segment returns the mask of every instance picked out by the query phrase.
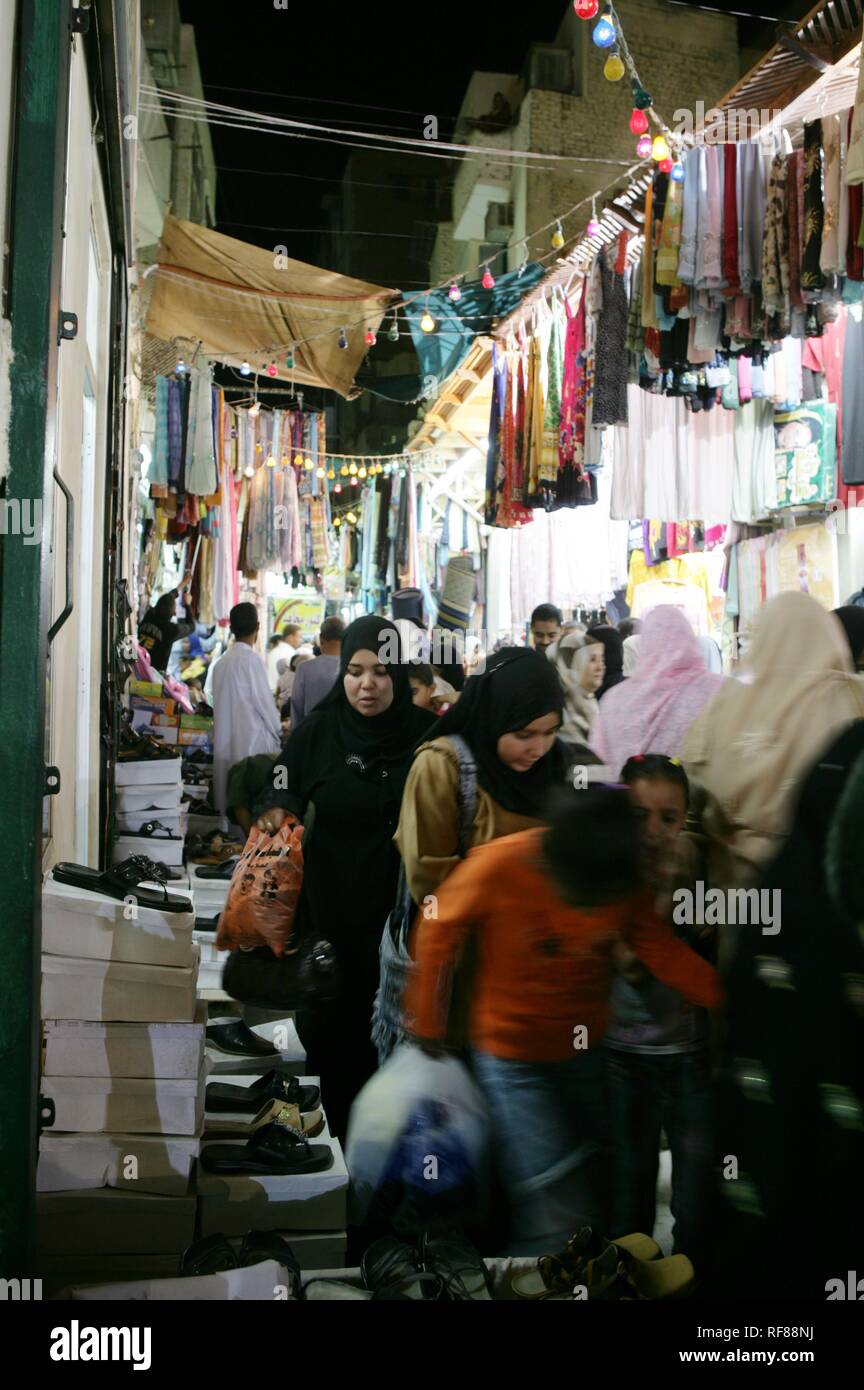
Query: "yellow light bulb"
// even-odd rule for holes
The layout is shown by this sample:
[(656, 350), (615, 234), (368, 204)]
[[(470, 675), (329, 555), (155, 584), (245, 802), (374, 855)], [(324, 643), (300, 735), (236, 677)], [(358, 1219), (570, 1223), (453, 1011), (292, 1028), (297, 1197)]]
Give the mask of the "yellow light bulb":
[(255, 444), (255, 453), (259, 453), (263, 452), (263, 446), (260, 442)]
[(611, 54), (607, 59), (604, 68), (604, 77), (611, 82), (617, 82), (625, 75), (625, 67), (623, 62), (619, 55), (615, 54)]
[(434, 332), (436, 328), (436, 323), (428, 308), (421, 318), (419, 326), (424, 333), (430, 334)]
[(664, 136), (661, 134), (655, 137), (652, 144), (652, 157), (655, 161), (659, 162), (670, 157), (670, 148)]
[(283, 455), (281, 461), (283, 468), (289, 466), (290, 461), (288, 455)]
[(326, 477), (326, 472), (323, 466), (319, 466), (316, 471), (316, 478), (322, 479)]
[(271, 468), (275, 467), (276, 463), (276, 459), (273, 455), (269, 455), (266, 461), (266, 466)]
[(337, 516), (334, 519), (333, 523), (335, 527), (341, 526), (342, 522), (341, 517)]
[(352, 476), (356, 475), (358, 471), (356, 463), (352, 462), (349, 467), (348, 471)]
[(565, 239), (559, 222), (551, 238), (551, 245), (552, 249), (561, 249), (564, 245)]
[(361, 466), (358, 471), (358, 476), (361, 480), (367, 478), (367, 470), (365, 466)]
[(331, 466), (327, 471), (326, 475), (328, 480), (334, 480), (336, 476), (335, 470)]
[(379, 475), (383, 473), (383, 465), (379, 462), (376, 467), (375, 472)]
[(304, 469), (311, 472), (313, 468), (313, 463), (311, 459), (307, 457), (304, 461)]
[(349, 469), (347, 465), (343, 463), (340, 469), (340, 475), (344, 477), (349, 475)]
[(347, 514), (346, 520), (351, 524), (356, 524), (357, 520), (357, 516), (352, 511)]

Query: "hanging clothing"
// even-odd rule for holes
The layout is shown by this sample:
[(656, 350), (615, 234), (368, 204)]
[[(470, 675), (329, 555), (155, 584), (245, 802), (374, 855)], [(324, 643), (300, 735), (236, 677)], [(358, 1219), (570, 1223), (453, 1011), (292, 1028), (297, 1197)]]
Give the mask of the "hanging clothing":
[(860, 307), (848, 309), (843, 360), (842, 425), (842, 477), (845, 484), (864, 485), (864, 391), (861, 386), (864, 381), (864, 317)]
[(602, 282), (603, 308), (597, 319), (592, 422), (593, 426), (627, 424), (627, 391), (628, 379), (626, 345), (629, 310), (624, 276), (615, 270), (614, 263), (610, 264), (611, 250), (598, 257)]
[(821, 117), (821, 135), (823, 151), (823, 192), (824, 212), (820, 258), (820, 269), (825, 276), (845, 274), (846, 262), (846, 243), (844, 238), (841, 252), (840, 235), (842, 218), (840, 202), (841, 192), (841, 117), (836, 115)]
[(864, 184), (864, 64), (862, 64), (859, 73), (859, 79), (854, 108), (852, 112), (845, 179), (848, 186), (852, 186)]
[(213, 675), (214, 741), (213, 772), (213, 800), (218, 811), (225, 812), (227, 780), (231, 767), (242, 759), (256, 754), (277, 753), (281, 745), (281, 726), (272, 691), (269, 686), (266, 667), (260, 655), (247, 642), (235, 641), (216, 666)]
[(718, 692), (723, 678), (707, 671), (700, 642), (683, 613), (670, 605), (653, 609), (647, 616), (640, 634), (636, 666), (632, 677), (612, 690), (599, 706), (599, 716), (591, 738), (591, 746), (608, 768), (613, 778), (619, 777), (624, 765), (630, 757), (652, 753), (678, 755), (687, 730), (705, 706)]
[(199, 497), (211, 495), (218, 489), (213, 430), (213, 400), (209, 369), (190, 370), (190, 387), (185, 464), (185, 491)]
[(802, 266), (800, 283), (805, 300), (809, 302), (820, 297), (825, 285), (825, 279), (821, 269), (822, 242), (824, 223), (822, 128), (818, 120), (804, 125), (804, 232), (801, 256)]
[(787, 165), (785, 156), (776, 155), (771, 163), (768, 180), (762, 263), (762, 288), (765, 311), (771, 321), (771, 338), (782, 338), (788, 334), (790, 326), (790, 278), (787, 205), (786, 200)]

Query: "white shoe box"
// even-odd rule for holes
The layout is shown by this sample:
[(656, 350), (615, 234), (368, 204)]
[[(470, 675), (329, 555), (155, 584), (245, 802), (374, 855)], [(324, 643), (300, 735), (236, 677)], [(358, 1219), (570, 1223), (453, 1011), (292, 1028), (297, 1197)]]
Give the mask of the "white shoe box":
[(205, 992), (209, 993), (222, 990), (222, 985), (224, 970), (224, 961), (202, 961), (199, 969), (198, 984), (197, 988), (199, 998), (205, 997)]
[[(56, 882), (50, 873), (43, 886), (42, 905), (42, 947), (47, 954), (185, 968), (191, 968), (194, 914), (191, 909), (187, 912), (165, 912), (109, 898), (100, 893)], [(134, 899), (136, 890), (130, 886), (128, 897)]]
[(155, 1078), (193, 1081), (199, 1077), (204, 1059), (206, 1016), (206, 1005), (198, 1005), (193, 1023), (110, 1023), (73, 1021), (62, 1019), (45, 1021), (44, 1029), (43, 1077)]
[(82, 959), (69, 956), (42, 954), (42, 1019), (73, 1019), (87, 1021), (143, 1022), (193, 1022), (195, 1017), (198, 949), (194, 942), (191, 946), (192, 964), (187, 968), (136, 964), (127, 962)]
[(172, 867), (182, 867), (185, 841), (185, 837), (172, 839), (124, 834), (118, 834), (114, 841), (112, 863), (117, 864), (135, 855), (149, 858), (155, 862), (165, 864)]
[(98, 1077), (42, 1077), (41, 1093), (44, 1099), (53, 1101), (55, 1114), (50, 1133), (161, 1134), (185, 1136), (199, 1136), (203, 1128), (204, 1090), (208, 1073), (205, 1061), (197, 1077), (183, 1080), (148, 1078)]
[(151, 813), (145, 819), (160, 819), (162, 812), (178, 811), (182, 805), (183, 785), (178, 782), (166, 786), (155, 784), (150, 787), (117, 787), (115, 797), (115, 810), (120, 815), (131, 815), (147, 812)]
[(182, 785), (182, 759), (178, 757), (159, 757), (150, 759), (118, 761), (115, 766), (115, 788), (160, 786), (163, 790), (166, 786)]
[(118, 807), (116, 817), (116, 829), (124, 835), (136, 835), (143, 825), (151, 821), (158, 821), (174, 835), (181, 837), (186, 836), (188, 811), (183, 806), (166, 810), (157, 811), (151, 810), (142, 810), (121, 812)]
[(245, 1058), (225, 1053), (206, 1043), (206, 1054), (212, 1065), (212, 1075), (227, 1082), (250, 1083), (257, 1077), (274, 1068), (282, 1070), (290, 1074), (303, 1074), (306, 1062), (306, 1053), (299, 1038), (293, 1019), (283, 1018), (273, 1022), (258, 1024), (251, 1028), (253, 1032), (279, 1048), (278, 1055), (258, 1058)]
[[(346, 1226), (349, 1177), (339, 1139), (322, 1137), (309, 1142), (313, 1144), (326, 1144), (333, 1150), (334, 1160), (332, 1167), (327, 1171), (297, 1175), (218, 1175), (206, 1172), (199, 1162), (195, 1179), (199, 1200), (200, 1236), (221, 1232), (227, 1236), (241, 1235), (249, 1230), (344, 1231)], [(238, 1146), (242, 1151), (244, 1141), (238, 1141)]]
[(263, 1302), (288, 1301), (295, 1277), (275, 1260), (267, 1260), (255, 1265), (206, 1276), (182, 1277), (70, 1289), (67, 1296), (71, 1301), (258, 1301)]
[(172, 1196), (186, 1196), (194, 1163), (200, 1152), (200, 1140), (196, 1137), (162, 1136), (123, 1133), (83, 1133), (57, 1134), (47, 1131), (40, 1137), (36, 1189), (41, 1192), (100, 1189), (106, 1187), (123, 1190)]
[(62, 1193), (38, 1193), (36, 1199), (36, 1225), (37, 1267), (41, 1266), (41, 1256), (123, 1256), (174, 1255), (176, 1259), (195, 1239), (197, 1203), (196, 1196), (168, 1197), (103, 1188), (91, 1191), (70, 1191)]

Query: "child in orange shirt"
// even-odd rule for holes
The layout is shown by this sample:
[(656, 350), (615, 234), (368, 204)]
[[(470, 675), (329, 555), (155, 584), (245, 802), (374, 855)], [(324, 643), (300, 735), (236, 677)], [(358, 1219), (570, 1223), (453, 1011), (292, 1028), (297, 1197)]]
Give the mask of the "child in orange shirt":
[(478, 946), (470, 1028), (474, 1071), (489, 1104), (497, 1162), (510, 1201), (512, 1228), (508, 1254), (540, 1254), (560, 1249), (580, 1225), (608, 1231), (611, 1158), (603, 1042), (615, 944), (621, 937), (656, 976), (699, 1005), (718, 1007), (721, 993), (714, 969), (676, 939), (655, 911), (650, 893), (641, 885), (639, 827), (625, 790), (605, 787), (562, 793), (549, 827), (524, 831), (477, 848), (447, 879), (414, 928), (413, 970), (405, 995), (406, 1026), (433, 1056), (443, 1051), (453, 965), (469, 932)]

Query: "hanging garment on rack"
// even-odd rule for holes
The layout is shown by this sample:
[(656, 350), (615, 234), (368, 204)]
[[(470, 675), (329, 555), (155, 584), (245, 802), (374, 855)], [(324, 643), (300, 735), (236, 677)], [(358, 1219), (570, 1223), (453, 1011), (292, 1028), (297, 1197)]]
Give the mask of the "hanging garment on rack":
[(724, 152), (724, 168), (723, 172), (724, 186), (723, 263), (723, 274), (727, 286), (730, 290), (739, 287), (738, 258), (738, 228), (737, 177), (737, 144), (731, 143), (722, 147)]
[(845, 274), (846, 260), (846, 241), (840, 246), (841, 219), (840, 199), (841, 187), (841, 119), (839, 115), (821, 117), (821, 135), (823, 150), (823, 190), (824, 212), (820, 261), (820, 269), (824, 275)]
[(802, 249), (801, 289), (806, 302), (810, 302), (819, 298), (825, 286), (825, 279), (820, 266), (824, 220), (822, 127), (818, 120), (804, 125), (804, 233)]
[(790, 328), (790, 279), (787, 204), (786, 200), (787, 168), (785, 155), (777, 155), (772, 159), (768, 179), (762, 262), (762, 283), (763, 301), (770, 325), (770, 335), (773, 339), (786, 337)]
[(169, 425), (168, 421), (169, 401), (169, 382), (167, 378), (157, 375), (155, 379), (155, 405), (153, 446), (149, 474), (149, 481), (152, 487), (167, 488), (169, 481)]
[(542, 458), (544, 406), (542, 360), (543, 356), (540, 336), (535, 332), (530, 339), (528, 347), (528, 372), (526, 394), (525, 448), (526, 452), (526, 482), (524, 498), (526, 502), (542, 503), (540, 468)]
[(735, 471), (732, 500), (732, 519), (745, 524), (765, 519), (777, 506), (777, 490), (774, 436), (774, 410), (772, 402), (765, 400), (753, 400), (735, 414)]
[(506, 406), (508, 358), (500, 343), (494, 342), (492, 352), (492, 396), (487, 451), (484, 506), (484, 518), (487, 525), (495, 525), (500, 501), (500, 493), (503, 482), (503, 465), (504, 419)]
[(749, 294), (754, 284), (761, 280), (762, 270), (761, 262), (764, 228), (766, 185), (765, 165), (761, 145), (757, 142), (738, 144), (736, 193), (739, 222), (739, 277), (742, 291)]
[(656, 284), (661, 287), (678, 287), (682, 283), (678, 275), (678, 264), (681, 242), (684, 194), (682, 182), (668, 178), (655, 262), (655, 276)]
[(846, 175), (846, 183), (851, 186), (864, 184), (864, 63), (860, 65), (857, 93), (851, 119)]
[(568, 323), (564, 305), (558, 295), (554, 294), (551, 303), (551, 313), (546, 360), (546, 391), (544, 407), (542, 452), (540, 467), (540, 479), (545, 488), (554, 487), (557, 483), (560, 460), (559, 456), (565, 345)]
[(859, 305), (848, 310), (843, 358), (842, 418), (842, 477), (846, 485), (864, 485), (864, 392), (861, 387), (864, 380), (864, 316)]
[(190, 371), (190, 390), (185, 465), (185, 492), (200, 497), (211, 495), (217, 490), (218, 484), (215, 462), (215, 450), (212, 421), (213, 417), (212, 388), (208, 369), (198, 369)]
[(700, 186), (705, 153), (704, 147), (694, 146), (688, 153), (684, 161), (683, 202), (680, 242), (680, 254), (677, 272), (679, 280), (687, 286), (695, 283), (699, 230)]
[(603, 308), (597, 319), (594, 373), (592, 419), (593, 428), (626, 423), (628, 406), (627, 395), (628, 378), (626, 354), (626, 345), (629, 308), (624, 276), (614, 270), (614, 247), (599, 256), (603, 298)]
[(184, 440), (183, 415), (183, 394), (180, 381), (171, 377), (168, 382), (168, 466), (169, 484), (173, 492), (178, 492), (182, 471)]
[[(855, 109), (849, 111), (846, 162), (843, 178), (847, 186), (846, 191), (848, 210), (848, 227), (846, 272), (849, 279), (858, 282), (864, 280), (864, 241), (861, 234), (864, 234), (864, 183), (850, 181), (848, 177), (851, 159), (851, 142), (855, 116)], [(841, 184), (841, 197), (844, 190)]]
[(560, 424), (559, 467), (561, 471), (572, 469), (581, 477), (583, 473), (585, 430), (585, 402), (586, 380), (585, 374), (586, 288), (584, 283), (575, 315), (566, 306), (567, 324)]
[(787, 239), (789, 262), (789, 285), (790, 305), (791, 309), (804, 309), (804, 304), (800, 285), (801, 265), (801, 254), (802, 212), (800, 204), (800, 192), (803, 182), (803, 149), (786, 156), (786, 189)]

